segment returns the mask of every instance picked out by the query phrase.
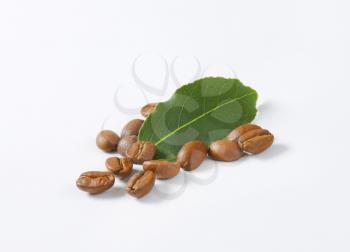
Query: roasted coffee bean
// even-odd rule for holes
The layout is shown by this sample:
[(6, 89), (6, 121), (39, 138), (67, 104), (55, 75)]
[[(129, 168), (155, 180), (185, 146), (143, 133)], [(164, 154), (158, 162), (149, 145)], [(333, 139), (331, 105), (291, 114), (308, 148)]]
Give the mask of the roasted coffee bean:
[(245, 133), (251, 130), (257, 129), (261, 129), (261, 127), (257, 125), (253, 124), (245, 124), (238, 127), (232, 131), (231, 132), (226, 138), (232, 141), (237, 141), (240, 136)]
[(128, 136), (133, 135), (138, 136), (139, 132), (140, 129), (144, 121), (140, 119), (133, 119), (126, 124), (122, 130), (121, 135), (122, 138)]
[(245, 153), (252, 154), (256, 154), (262, 152), (271, 146), (274, 140), (274, 136), (267, 130), (263, 129), (255, 129), (247, 132), (241, 135), (238, 140), (238, 143), (240, 147)]
[(85, 172), (80, 175), (76, 182), (77, 187), (82, 190), (88, 192), (92, 194), (95, 194), (103, 192), (112, 187), (115, 181), (115, 177), (112, 172), (96, 171), (88, 171), (90, 172)]
[(135, 197), (139, 198), (150, 192), (154, 185), (155, 181), (155, 176), (154, 172), (150, 171), (140, 171), (132, 176), (129, 180), (127, 184), (126, 191), (127, 192), (131, 195)]
[(107, 169), (112, 172), (117, 176), (123, 179), (124, 178), (128, 176), (131, 172), (133, 167), (133, 163), (132, 163), (131, 159), (127, 158), (111, 157), (107, 159), (105, 163)]
[(124, 156), (126, 155), (125, 153), (128, 148), (134, 143), (137, 141), (137, 136), (133, 135), (129, 136), (127, 136), (120, 139), (117, 150), (118, 153)]
[(224, 139), (213, 142), (210, 146), (209, 151), (209, 155), (212, 159), (222, 161), (233, 161), (239, 159), (243, 154), (243, 153), (238, 145), (239, 144), (235, 141), (231, 141), (227, 139)]
[(156, 147), (152, 142), (144, 141), (138, 141), (134, 143), (127, 149), (126, 154), (126, 156), (131, 159), (134, 163), (138, 164), (142, 164), (145, 161), (152, 160), (155, 155), (156, 151)]
[(180, 168), (180, 164), (176, 162), (171, 162), (163, 160), (153, 160), (149, 161), (144, 161), (143, 166), (144, 171), (150, 170), (154, 172), (156, 175), (158, 179), (166, 179), (171, 178), (175, 176), (179, 173)]
[(117, 134), (110, 130), (103, 130), (97, 135), (96, 140), (96, 145), (102, 150), (107, 152), (111, 152), (116, 151), (120, 138)]
[(150, 103), (146, 105), (141, 108), (141, 114), (145, 117), (147, 118), (149, 115), (151, 113), (156, 109), (157, 103)]
[(183, 145), (177, 155), (177, 162), (179, 162), (181, 167), (185, 170), (190, 171), (195, 169), (202, 163), (206, 156), (208, 152), (208, 148), (207, 148), (206, 144), (198, 140), (193, 140)]

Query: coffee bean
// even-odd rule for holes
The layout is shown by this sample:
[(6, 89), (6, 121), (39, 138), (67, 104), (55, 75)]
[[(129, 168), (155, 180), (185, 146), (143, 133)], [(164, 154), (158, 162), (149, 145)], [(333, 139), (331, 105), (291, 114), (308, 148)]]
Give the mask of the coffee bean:
[(82, 190), (88, 192), (92, 194), (95, 194), (103, 192), (112, 187), (115, 181), (115, 177), (112, 172), (96, 171), (88, 171), (90, 172), (85, 172), (80, 175), (76, 182), (77, 187)]
[(156, 109), (157, 103), (150, 103), (146, 105), (141, 108), (141, 114), (145, 117), (147, 118), (149, 115), (151, 113)]
[(132, 161), (128, 158), (111, 157), (107, 159), (105, 163), (107, 169), (112, 172), (117, 176), (123, 179), (124, 178), (128, 176), (131, 172), (133, 167)]
[(134, 143), (127, 149), (126, 154), (126, 156), (131, 159), (134, 163), (138, 164), (142, 164), (145, 161), (152, 160), (155, 155), (156, 151), (156, 147), (152, 142), (144, 141), (138, 141)]
[(133, 135), (130, 136), (126, 136), (120, 139), (117, 149), (117, 152), (122, 155), (124, 156), (126, 155), (125, 153), (128, 148), (135, 142), (137, 141), (137, 136)]
[(267, 130), (263, 129), (255, 129), (247, 132), (241, 135), (238, 140), (238, 143), (240, 147), (245, 153), (252, 154), (256, 154), (262, 152), (271, 146), (274, 140), (274, 136)]
[(231, 132), (226, 138), (232, 141), (237, 141), (240, 136), (245, 133), (251, 130), (257, 129), (261, 129), (261, 127), (257, 125), (253, 124), (245, 124), (238, 127), (232, 131)]
[(208, 148), (207, 148), (206, 144), (198, 140), (193, 140), (183, 145), (177, 155), (177, 162), (179, 162), (181, 167), (185, 170), (190, 171), (195, 169), (202, 163), (206, 156), (208, 152)]
[(121, 135), (122, 138), (126, 136), (128, 136), (133, 135), (138, 136), (139, 131), (144, 121), (140, 119), (133, 119), (126, 124), (122, 130)]
[(180, 164), (176, 162), (170, 162), (163, 160), (152, 160), (150, 161), (146, 161), (143, 163), (143, 167), (144, 171), (148, 170), (153, 171), (156, 175), (158, 179), (167, 179), (176, 176), (179, 172), (180, 168)]
[(116, 151), (120, 138), (117, 134), (110, 130), (103, 130), (97, 135), (96, 140), (96, 145), (102, 150), (107, 152), (111, 152)]
[(154, 185), (155, 181), (155, 176), (154, 172), (150, 171), (140, 171), (132, 176), (129, 180), (127, 184), (126, 191), (127, 192), (131, 195), (135, 197), (139, 198), (150, 192)]
[(233, 161), (239, 159), (243, 154), (243, 153), (239, 147), (237, 142), (234, 142), (227, 139), (224, 139), (213, 142), (210, 146), (209, 151), (209, 155), (212, 159), (222, 161)]

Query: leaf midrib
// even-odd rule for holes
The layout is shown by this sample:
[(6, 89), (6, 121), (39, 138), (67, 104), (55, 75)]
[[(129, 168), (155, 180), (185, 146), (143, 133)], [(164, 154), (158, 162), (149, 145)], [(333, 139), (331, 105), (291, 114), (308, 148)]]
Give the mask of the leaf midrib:
[(182, 129), (192, 124), (202, 118), (216, 110), (226, 105), (239, 100), (245, 97), (256, 94), (256, 92), (252, 92), (239, 97), (235, 98), (231, 100), (217, 106), (211, 109), (197, 117), (186, 123), (182, 125), (166, 135), (154, 144), (157, 146), (168, 138), (175, 134)]

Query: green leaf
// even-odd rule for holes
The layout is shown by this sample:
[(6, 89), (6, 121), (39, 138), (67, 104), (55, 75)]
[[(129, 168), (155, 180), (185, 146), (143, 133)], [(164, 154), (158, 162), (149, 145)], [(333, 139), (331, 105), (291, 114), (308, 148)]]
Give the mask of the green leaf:
[(237, 79), (227, 79), (219, 77), (208, 77), (180, 87), (169, 100), (158, 104), (155, 111), (146, 119), (139, 133), (139, 139), (150, 141), (156, 144), (157, 148), (157, 153), (155, 159), (175, 160), (178, 152), (182, 145), (192, 140), (196, 139), (201, 140), (209, 145), (213, 141), (226, 137), (231, 130), (243, 124), (250, 122), (255, 118), (256, 112), (256, 108), (257, 92), (253, 89), (244, 85)]

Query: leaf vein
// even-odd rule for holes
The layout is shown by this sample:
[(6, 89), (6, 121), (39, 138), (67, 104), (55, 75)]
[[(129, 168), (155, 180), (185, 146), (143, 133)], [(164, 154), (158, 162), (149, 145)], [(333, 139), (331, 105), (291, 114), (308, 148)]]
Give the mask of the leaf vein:
[(239, 100), (248, 96), (256, 94), (254, 93), (256, 92), (253, 92), (249, 93), (240, 97), (235, 98), (219, 105), (209, 110), (201, 115), (182, 125), (171, 132), (165, 136), (155, 143), (155, 145), (158, 145), (164, 141), (168, 138), (175, 134), (182, 129), (188, 126), (202, 118), (220, 108), (226, 105)]

